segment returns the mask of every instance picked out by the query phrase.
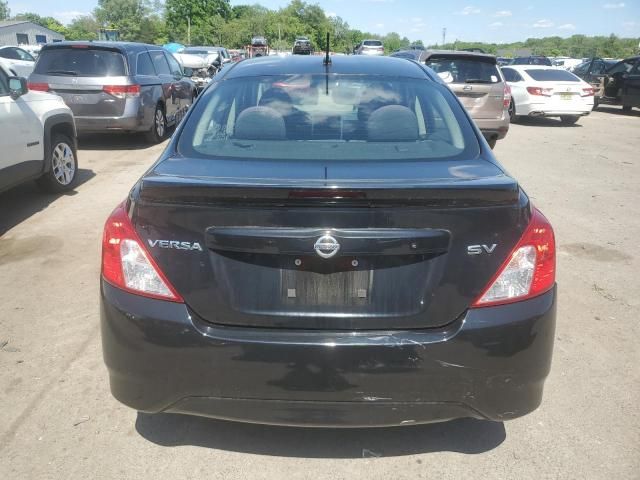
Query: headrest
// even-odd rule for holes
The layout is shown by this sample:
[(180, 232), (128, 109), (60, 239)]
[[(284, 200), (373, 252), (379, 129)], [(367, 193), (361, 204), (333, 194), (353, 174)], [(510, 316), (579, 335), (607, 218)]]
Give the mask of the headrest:
[(368, 140), (380, 142), (389, 141), (414, 141), (419, 138), (417, 117), (409, 108), (399, 105), (390, 105), (379, 108), (372, 113), (367, 123)]
[(272, 108), (259, 106), (257, 107), (250, 107), (241, 112), (236, 121), (234, 133), (234, 137), (238, 139), (255, 140), (282, 140), (286, 138), (286, 132), (284, 120), (281, 114)]

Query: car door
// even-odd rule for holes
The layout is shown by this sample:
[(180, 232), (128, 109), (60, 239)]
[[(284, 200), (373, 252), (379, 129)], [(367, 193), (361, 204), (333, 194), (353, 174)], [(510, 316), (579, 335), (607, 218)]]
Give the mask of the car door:
[(15, 100), (11, 97), (8, 85), (8, 76), (2, 68), (0, 69), (0, 190), (17, 183), (23, 179), (36, 174), (42, 167), (42, 132), (40, 120), (30, 107), (28, 102), (22, 96)]
[(631, 71), (627, 74), (623, 75), (623, 85), (622, 104), (626, 106), (640, 106), (640, 58), (635, 58), (635, 65)]
[(524, 104), (528, 99), (528, 94), (526, 90), (526, 83), (523, 77), (514, 69), (505, 67), (502, 68), (502, 72), (511, 90), (511, 95), (516, 107), (516, 111), (518, 110), (518, 106)]
[(623, 94), (623, 87), (629, 74), (635, 66), (635, 59), (625, 59), (616, 64), (607, 71), (607, 77), (604, 90), (604, 93), (606, 97), (619, 99)]
[(168, 52), (164, 52), (169, 65), (173, 80), (173, 91), (175, 92), (175, 96), (177, 103), (177, 111), (178, 117), (175, 121), (179, 121), (186, 111), (190, 104), (192, 95), (190, 81), (185, 78), (182, 68), (176, 59)]
[(165, 115), (168, 123), (173, 123), (180, 106), (178, 96), (174, 89), (175, 80), (170, 68), (166, 57), (163, 50), (150, 50), (149, 52), (156, 71), (162, 85), (163, 99), (165, 106)]

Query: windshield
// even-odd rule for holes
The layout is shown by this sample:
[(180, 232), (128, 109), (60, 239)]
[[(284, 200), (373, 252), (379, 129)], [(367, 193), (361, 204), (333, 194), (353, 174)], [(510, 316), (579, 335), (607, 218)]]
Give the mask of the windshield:
[(501, 79), (495, 64), (486, 61), (461, 58), (435, 58), (431, 57), (425, 62), (427, 66), (431, 67), (446, 83), (499, 83)]
[(580, 82), (581, 80), (575, 75), (565, 70), (555, 69), (527, 69), (526, 72), (530, 77), (537, 81), (547, 81)]
[(393, 77), (329, 74), (252, 77), (224, 80), (207, 90), (188, 119), (180, 138), (178, 148), (184, 155), (197, 157), (254, 158), (289, 160), (380, 160), (469, 158), (478, 154), (478, 143), (467, 118), (449, 90), (445, 86), (420, 79), (400, 79)]
[(40, 55), (35, 67), (34, 73), (46, 75), (62, 75), (99, 77), (106, 76), (126, 76), (124, 56), (118, 52), (109, 50), (85, 48), (53, 48), (44, 50)]

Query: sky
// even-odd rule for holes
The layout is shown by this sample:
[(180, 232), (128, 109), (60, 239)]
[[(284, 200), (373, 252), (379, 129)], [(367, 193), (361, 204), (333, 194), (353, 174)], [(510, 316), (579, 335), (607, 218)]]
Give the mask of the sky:
[[(512, 0), (460, 1), (454, 0), (430, 2), (421, 0), (306, 0), (310, 3), (318, 3), (328, 15), (338, 15), (353, 28), (380, 34), (394, 31), (413, 40), (421, 40), (426, 44), (442, 43), (442, 29), (446, 27), (446, 41), (480, 41), (502, 43), (524, 40), (530, 37), (540, 37), (557, 35), (565, 37), (574, 34), (597, 35), (608, 35), (612, 33), (624, 37), (640, 37), (640, 0), (527, 0), (518, 3)], [(29, 11), (45, 16), (53, 16), (65, 24), (78, 15), (89, 13), (97, 4), (97, 0), (8, 0), (12, 14)], [(232, 5), (258, 3), (269, 8), (276, 9), (289, 4), (288, 0), (231, 0)]]

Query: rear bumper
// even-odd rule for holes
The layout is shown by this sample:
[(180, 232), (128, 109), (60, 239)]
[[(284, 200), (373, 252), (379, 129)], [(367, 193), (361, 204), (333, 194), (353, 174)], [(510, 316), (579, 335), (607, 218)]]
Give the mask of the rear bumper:
[(76, 116), (75, 119), (77, 129), (79, 133), (100, 133), (112, 131), (117, 132), (137, 131), (148, 130), (150, 127), (143, 125), (142, 119), (137, 116), (131, 117), (88, 117)]
[(474, 119), (483, 136), (488, 140), (495, 139), (504, 139), (508, 132), (510, 124), (508, 115), (505, 111), (502, 118), (498, 119)]
[(544, 381), (550, 369), (555, 325), (555, 289), (534, 299), (510, 305), (469, 310), (462, 318), (444, 328), (406, 331), (314, 331), (220, 327), (201, 321), (184, 305), (139, 297), (119, 290), (103, 281), (101, 291), (101, 321), (104, 358), (109, 371), (112, 394), (121, 402), (141, 411), (186, 413), (240, 421), (284, 425), (348, 427), (401, 425), (470, 417), (500, 421), (521, 416), (534, 410), (540, 404)]
[(520, 106), (517, 106), (516, 111), (517, 115), (540, 116), (557, 116), (570, 115), (585, 116), (590, 114), (593, 108), (593, 103), (585, 103), (581, 104), (577, 104), (562, 105), (542, 103), (533, 103)]

